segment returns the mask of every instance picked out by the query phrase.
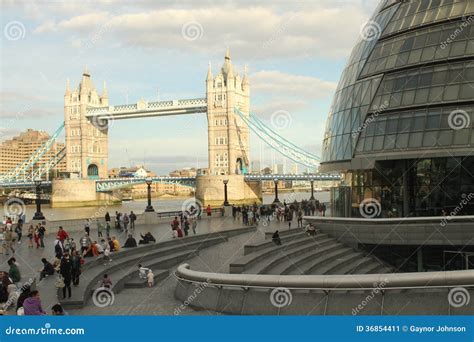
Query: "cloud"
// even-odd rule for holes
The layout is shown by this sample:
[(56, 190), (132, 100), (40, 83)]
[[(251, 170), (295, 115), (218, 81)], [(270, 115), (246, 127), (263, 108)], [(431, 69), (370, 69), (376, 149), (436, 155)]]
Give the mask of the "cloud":
[(336, 83), (325, 81), (315, 77), (290, 74), (277, 71), (260, 71), (251, 75), (250, 76), (251, 84), (253, 92), (257, 93), (276, 95), (294, 96), (298, 98), (311, 99), (323, 99), (332, 96), (336, 88)]
[[(104, 26), (108, 27), (107, 36), (114, 42), (118, 40), (123, 46), (137, 46), (153, 49), (173, 49), (195, 51), (208, 55), (215, 51), (220, 53), (225, 45), (231, 43), (233, 51), (237, 51), (239, 57), (251, 59), (316, 57), (337, 58), (347, 56), (359, 33), (353, 27), (358, 27), (366, 20), (367, 14), (364, 9), (355, 5), (325, 2), (301, 3), (277, 6), (267, 1), (263, 7), (262, 2), (243, 6), (233, 3), (217, 7), (211, 3), (198, 6), (189, 3), (179, 6), (157, 5), (146, 2), (134, 13), (125, 7), (120, 9), (119, 4), (113, 6), (114, 14), (102, 9), (80, 14), (55, 23), (49, 19), (40, 24), (34, 31), (39, 34), (57, 31), (74, 35), (88, 35)], [(183, 36), (183, 26), (192, 22), (197, 23), (200, 31), (197, 39), (190, 40)]]

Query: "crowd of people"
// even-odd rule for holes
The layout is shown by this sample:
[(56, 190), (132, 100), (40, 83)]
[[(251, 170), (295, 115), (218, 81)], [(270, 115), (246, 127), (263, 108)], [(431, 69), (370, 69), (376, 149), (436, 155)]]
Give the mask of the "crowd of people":
[(270, 205), (257, 205), (255, 202), (254, 205), (248, 205), (238, 206), (232, 205), (232, 215), (235, 220), (241, 220), (244, 225), (248, 225), (267, 224), (273, 220), (280, 222), (287, 222), (290, 229), (293, 220), (296, 218), (298, 227), (303, 227), (303, 216), (325, 216), (327, 208), (325, 204), (320, 202), (317, 200), (304, 200), (299, 202), (295, 201), (287, 204), (285, 200), (283, 203), (274, 203)]
[[(54, 256), (52, 261), (42, 256), (41, 261), (42, 266), (39, 272), (39, 282), (47, 277), (56, 275), (55, 285), (63, 299), (71, 298), (74, 287), (79, 286), (83, 266), (88, 258), (101, 258), (105, 266), (111, 264), (113, 252), (157, 242), (151, 232), (140, 233), (138, 242), (135, 236), (136, 215), (133, 211), (128, 214), (116, 212), (114, 218), (107, 212), (102, 220), (87, 219), (84, 223), (83, 235), (76, 242), (62, 226), (58, 227), (53, 244)], [(248, 225), (264, 224), (274, 220), (281, 222), (288, 222), (290, 229), (292, 221), (296, 218), (299, 228), (303, 226), (303, 215), (325, 215), (326, 208), (324, 204), (314, 201), (307, 201), (287, 203), (286, 202), (269, 205), (232, 206), (232, 215), (235, 220), (241, 220), (243, 224)], [(28, 284), (20, 286), (21, 276), (19, 266), (15, 258), (11, 256), (8, 260), (8, 272), (0, 272), (0, 303), (5, 303), (2, 308), (5, 310), (16, 305), (17, 315), (42, 315), (46, 314), (41, 305), (40, 293)], [(182, 212), (173, 218), (170, 224), (173, 238), (182, 238), (192, 234), (197, 235), (198, 222), (201, 218), (201, 213), (200, 209)], [(22, 244), (24, 217), (19, 216), (15, 225), (11, 218), (7, 218), (5, 225), (0, 228), (0, 239), (3, 252), (7, 255), (15, 252), (15, 242)], [(28, 248), (45, 249), (46, 222), (40, 222), (35, 225), (30, 225), (27, 231)], [(151, 287), (154, 283), (154, 275), (151, 269), (138, 265), (138, 272), (139, 278), (145, 281)], [(62, 315), (66, 314), (60, 304), (56, 304), (52, 308), (51, 315)], [(99, 286), (111, 287), (113, 281), (105, 274)], [(280, 245), (281, 241), (278, 230), (271, 237), (275, 244)], [(91, 237), (91, 228), (95, 224), (97, 231), (97, 238)], [(208, 217), (212, 215), (213, 209), (209, 206), (203, 210)], [(123, 246), (116, 236), (120, 234), (126, 235)], [(316, 231), (313, 226), (305, 230), (312, 236)], [(117, 234), (110, 233), (114, 227)]]

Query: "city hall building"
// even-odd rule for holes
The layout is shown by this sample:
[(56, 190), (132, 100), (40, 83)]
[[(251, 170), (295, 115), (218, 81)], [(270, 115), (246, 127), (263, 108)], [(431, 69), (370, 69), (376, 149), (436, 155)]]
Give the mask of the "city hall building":
[(404, 1), (384, 0), (379, 6), (370, 20), (361, 30), (361, 37), (353, 50), (339, 82), (327, 120), (322, 153), (321, 172), (340, 172), (344, 177), (343, 187), (334, 190), (332, 198), (336, 216), (361, 216), (360, 204), (369, 199), (375, 200), (380, 207), (377, 217), (435, 216), (455, 211), (457, 215), (474, 215), (474, 0), (436, 0)]

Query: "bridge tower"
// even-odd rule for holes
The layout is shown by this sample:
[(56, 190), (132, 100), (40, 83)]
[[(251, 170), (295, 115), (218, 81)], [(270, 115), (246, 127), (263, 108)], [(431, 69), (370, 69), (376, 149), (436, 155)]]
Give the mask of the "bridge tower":
[(211, 65), (209, 65), (206, 81), (206, 86), (208, 130), (208, 145), (209, 171), (210, 175), (229, 175), (242, 174), (246, 173), (249, 168), (249, 129), (239, 116), (234, 113), (234, 107), (237, 107), (245, 115), (249, 116), (249, 101), (250, 89), (246, 69), (242, 78), (234, 69), (231, 59), (229, 49), (227, 49), (224, 62), (216, 77), (212, 75)]
[(215, 77), (213, 76), (211, 66), (209, 65), (206, 81), (207, 111), (208, 127), (208, 142), (209, 174), (197, 176), (196, 198), (205, 205), (218, 206), (223, 205), (224, 197), (224, 180), (228, 185), (228, 201), (233, 204), (250, 204), (255, 202), (260, 203), (262, 196), (260, 182), (245, 182), (244, 175), (250, 166), (249, 143), (249, 129), (239, 116), (234, 113), (234, 108), (238, 108), (244, 115), (249, 116), (250, 97), (250, 85), (246, 70), (242, 78), (234, 69), (229, 52), (227, 49), (223, 65)]
[(81, 81), (76, 89), (72, 91), (68, 80), (64, 100), (64, 114), (66, 142), (67, 151), (66, 158), (67, 171), (78, 173), (80, 178), (87, 179), (107, 178), (108, 174), (108, 126), (106, 121), (92, 121), (86, 118), (86, 111), (87, 107), (99, 107), (108, 106), (108, 95), (105, 83), (101, 96), (97, 91), (92, 81), (90, 73), (87, 69), (83, 72)]

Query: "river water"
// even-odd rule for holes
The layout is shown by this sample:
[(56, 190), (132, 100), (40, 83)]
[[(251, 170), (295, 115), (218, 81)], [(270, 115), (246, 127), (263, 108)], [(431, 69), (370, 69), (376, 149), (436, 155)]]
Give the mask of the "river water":
[[(93, 207), (63, 208), (49, 208), (48, 205), (42, 205), (42, 212), (47, 219), (53, 221), (71, 219), (78, 219), (96, 216), (103, 216), (107, 210), (112, 215), (115, 211), (124, 212), (129, 212), (133, 210), (136, 214), (142, 213), (147, 205), (146, 199), (130, 201), (117, 205)], [(178, 199), (152, 199), (152, 204), (155, 210), (161, 212), (182, 210), (183, 204), (190, 198), (182, 198)], [(311, 193), (307, 192), (293, 192), (291, 193), (279, 193), (279, 199), (282, 201), (292, 202), (295, 200), (300, 201), (304, 199), (309, 199)], [(323, 202), (329, 202), (329, 192), (315, 192), (316, 199)], [(29, 221), (36, 211), (35, 205), (28, 205), (26, 208), (27, 221)], [(274, 199), (274, 194), (263, 195), (263, 203), (268, 204), (272, 203)]]

